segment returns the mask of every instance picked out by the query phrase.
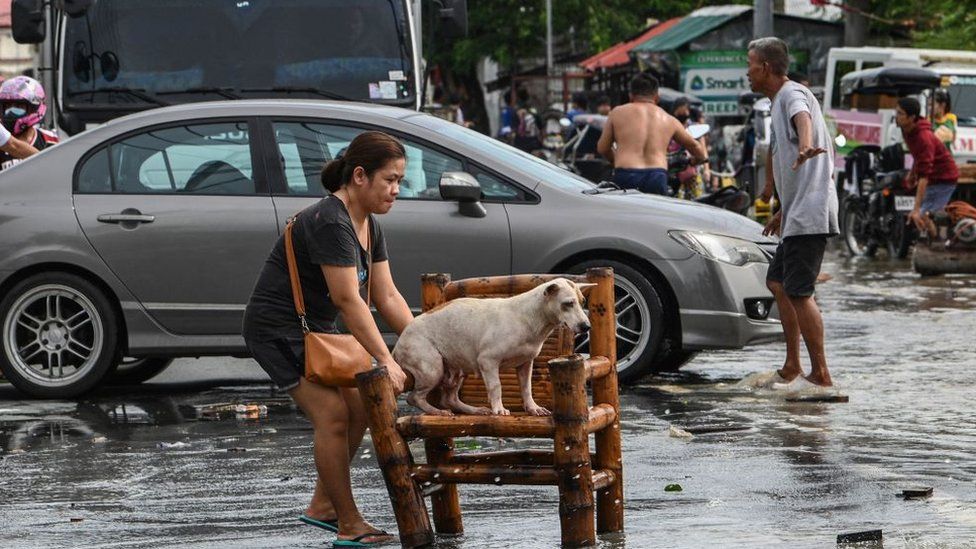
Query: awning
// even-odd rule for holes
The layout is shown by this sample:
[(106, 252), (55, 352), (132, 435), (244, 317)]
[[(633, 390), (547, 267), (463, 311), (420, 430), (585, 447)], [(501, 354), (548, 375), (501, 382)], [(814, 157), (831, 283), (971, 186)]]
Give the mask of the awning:
[(667, 51), (675, 50), (704, 34), (751, 10), (751, 6), (730, 5), (703, 8), (696, 10), (665, 31), (631, 48), (632, 52), (644, 52)]
[(679, 17), (657, 24), (634, 39), (621, 42), (586, 59), (578, 64), (588, 71), (594, 71), (601, 68), (608, 68), (623, 65), (630, 63), (629, 53), (634, 46), (642, 43), (666, 31), (676, 25), (683, 18)]

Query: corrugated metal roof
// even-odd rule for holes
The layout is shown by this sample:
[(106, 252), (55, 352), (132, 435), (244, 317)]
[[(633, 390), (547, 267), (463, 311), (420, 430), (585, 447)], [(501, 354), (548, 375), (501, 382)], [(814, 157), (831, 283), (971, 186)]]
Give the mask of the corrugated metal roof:
[(579, 65), (587, 70), (593, 71), (602, 68), (609, 68), (630, 63), (629, 51), (636, 45), (644, 42), (651, 38), (664, 32), (679, 22), (682, 18), (678, 17), (660, 23), (649, 29), (634, 39), (618, 43), (580, 62)]
[(731, 5), (727, 6), (717, 6), (702, 8), (693, 12), (678, 23), (667, 30), (633, 47), (631, 51), (667, 51), (674, 50), (752, 9), (750, 6)]

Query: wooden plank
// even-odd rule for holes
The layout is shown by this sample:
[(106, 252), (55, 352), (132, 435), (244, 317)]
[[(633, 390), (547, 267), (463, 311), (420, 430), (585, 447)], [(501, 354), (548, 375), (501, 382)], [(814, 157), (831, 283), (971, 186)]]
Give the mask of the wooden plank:
[(524, 485), (557, 485), (557, 472), (551, 467), (512, 467), (478, 464), (466, 464), (439, 465), (423, 464), (414, 466), (411, 475), (415, 481), (423, 484), (428, 482), (446, 484), (486, 484), (503, 485), (507, 484)]

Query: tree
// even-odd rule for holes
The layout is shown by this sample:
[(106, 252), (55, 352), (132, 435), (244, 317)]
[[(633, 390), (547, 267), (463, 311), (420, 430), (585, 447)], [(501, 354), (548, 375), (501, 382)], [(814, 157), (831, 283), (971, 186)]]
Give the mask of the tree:
[(970, 3), (956, 0), (872, 0), (870, 13), (874, 14), (871, 24), (872, 34), (880, 41), (890, 40), (891, 35), (901, 35), (912, 47), (956, 49), (961, 50), (976, 50), (976, 13), (972, 9)]

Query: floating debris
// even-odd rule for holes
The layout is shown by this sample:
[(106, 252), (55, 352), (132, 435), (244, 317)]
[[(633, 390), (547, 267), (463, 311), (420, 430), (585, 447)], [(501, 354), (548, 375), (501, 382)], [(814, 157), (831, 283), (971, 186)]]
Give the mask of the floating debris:
[(679, 492), (683, 491), (683, 489), (681, 485), (677, 483), (672, 483), (667, 485), (666, 485), (664, 489), (665, 492)]
[(268, 407), (264, 404), (215, 403), (207, 405), (196, 407), (198, 418), (204, 420), (219, 420), (232, 415), (237, 419), (259, 419), (267, 417), (268, 413)]
[(99, 444), (107, 442), (107, 437), (101, 436), (97, 437), (92, 438), (92, 443), (97, 444)]
[(878, 529), (879, 530), (873, 530), (842, 534), (837, 535), (837, 544), (857, 543), (877, 541), (883, 541), (883, 535), (882, 530)]
[(685, 430), (678, 428), (673, 425), (669, 426), (669, 436), (676, 438), (684, 438), (689, 439), (694, 437), (693, 434)]
[(904, 489), (901, 494), (901, 497), (905, 498), (906, 500), (911, 499), (922, 499), (930, 497), (933, 495), (933, 487), (919, 487), (917, 488)]
[(165, 442), (161, 442), (157, 443), (157, 448), (162, 449), (175, 449), (182, 448), (190, 446), (190, 444), (185, 442), (181, 442), (177, 442), (169, 443)]
[(806, 403), (849, 403), (849, 396), (836, 394), (811, 394), (805, 395), (799, 394), (785, 397), (785, 402)]

